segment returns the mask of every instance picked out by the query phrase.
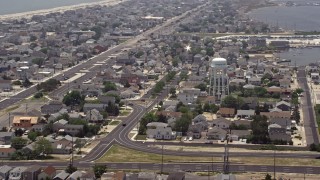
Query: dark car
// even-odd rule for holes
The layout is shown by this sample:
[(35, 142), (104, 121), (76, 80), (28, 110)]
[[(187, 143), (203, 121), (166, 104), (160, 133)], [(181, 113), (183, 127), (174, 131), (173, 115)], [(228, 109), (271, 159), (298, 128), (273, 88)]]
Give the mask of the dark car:
[(126, 123), (122, 123), (122, 126), (126, 126)]
[(205, 144), (213, 144), (213, 141), (211, 141), (207, 140), (206, 142), (205, 140)]

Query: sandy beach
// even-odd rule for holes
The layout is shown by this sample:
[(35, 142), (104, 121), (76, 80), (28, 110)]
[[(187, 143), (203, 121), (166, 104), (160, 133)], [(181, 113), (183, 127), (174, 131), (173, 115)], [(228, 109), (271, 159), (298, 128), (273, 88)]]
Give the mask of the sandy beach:
[(64, 12), (68, 10), (73, 10), (78, 9), (100, 5), (112, 6), (120, 3), (123, 2), (128, 1), (126, 0), (106, 0), (102, 1), (89, 3), (83, 3), (76, 5), (68, 6), (64, 6), (55, 8), (45, 9), (33, 11), (26, 12), (20, 13), (10, 14), (4, 15), (0, 15), (0, 21), (7, 20), (19, 19), (24, 18), (30, 18), (35, 15), (43, 15), (58, 12)]

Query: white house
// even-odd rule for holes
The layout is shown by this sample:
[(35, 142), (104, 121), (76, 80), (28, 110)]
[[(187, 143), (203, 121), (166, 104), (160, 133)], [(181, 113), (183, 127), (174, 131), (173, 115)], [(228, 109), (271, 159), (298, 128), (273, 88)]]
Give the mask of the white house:
[(173, 132), (171, 128), (171, 127), (168, 126), (168, 124), (159, 122), (152, 122), (147, 124), (147, 128), (146, 135), (147, 133), (147, 138), (161, 140), (171, 140), (176, 138), (176, 132)]

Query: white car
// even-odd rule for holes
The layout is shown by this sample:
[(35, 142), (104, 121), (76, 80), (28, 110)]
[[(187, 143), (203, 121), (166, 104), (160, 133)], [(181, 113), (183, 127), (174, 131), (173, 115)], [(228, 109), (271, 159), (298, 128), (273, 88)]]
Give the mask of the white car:
[(187, 141), (188, 139), (186, 136), (183, 140), (183, 141)]
[(193, 141), (193, 137), (189, 137), (189, 141)]

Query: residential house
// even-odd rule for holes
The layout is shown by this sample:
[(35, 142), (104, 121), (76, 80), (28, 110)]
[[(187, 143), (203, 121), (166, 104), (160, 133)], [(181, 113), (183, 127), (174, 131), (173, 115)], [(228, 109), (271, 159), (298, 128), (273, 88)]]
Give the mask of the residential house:
[(291, 113), (288, 111), (282, 111), (280, 112), (275, 111), (271, 112), (260, 112), (260, 115), (264, 115), (265, 116), (269, 118), (267, 119), (276, 118), (289, 118), (291, 117)]
[(171, 140), (176, 138), (176, 133), (172, 131), (171, 127), (167, 126), (169, 125), (165, 123), (156, 122), (152, 122), (147, 124), (147, 130), (146, 135), (147, 133), (147, 138), (160, 140), (162, 139), (167, 140)]
[(272, 94), (275, 93), (285, 94), (289, 94), (291, 93), (291, 89), (289, 88), (284, 88), (273, 86), (266, 88), (268, 93)]
[(56, 175), (56, 169), (52, 166), (47, 166), (47, 167), (43, 169), (43, 170), (38, 176), (38, 180), (40, 180), (53, 179)]
[(0, 132), (0, 142), (2, 142), (4, 144), (10, 144), (12, 139), (13, 138), (15, 137), (15, 133), (13, 132)]
[(41, 172), (41, 167), (38, 165), (30, 165), (32, 166), (28, 166), (28, 167), (23, 173), (23, 179), (26, 180), (35, 180), (39, 177), (38, 176)]
[(12, 169), (12, 167), (5, 165), (4, 165), (0, 167), (0, 179), (7, 180), (9, 177), (10, 172)]
[(277, 124), (272, 124), (268, 126), (268, 130), (269, 136), (272, 141), (279, 140), (288, 142), (291, 141), (291, 137), (290, 132), (288, 132), (286, 128), (284, 128)]
[(89, 122), (96, 123), (100, 123), (104, 121), (103, 115), (101, 114), (100, 113), (98, 110), (94, 109), (87, 111), (86, 116), (86, 120)]
[(167, 180), (185, 180), (185, 172), (172, 172), (170, 173), (169, 174)]
[(57, 133), (64, 134), (69, 134), (73, 136), (79, 135), (79, 134), (83, 132), (83, 125), (77, 125), (64, 123), (63, 124), (61, 120), (58, 121), (54, 123), (53, 124), (53, 131)]
[(197, 100), (200, 94), (200, 89), (194, 88), (185, 88), (180, 91), (182, 92), (178, 94), (177, 99), (185, 105), (191, 105), (195, 104), (195, 103)]
[(291, 109), (291, 104), (289, 102), (283, 101), (279, 101), (281, 102), (276, 103), (276, 108), (277, 108), (283, 111), (290, 111)]
[(96, 180), (96, 179), (95, 175), (93, 171), (85, 171), (87, 172), (83, 172), (81, 178), (80, 176), (80, 180)]
[(193, 137), (193, 138), (197, 139), (201, 138), (201, 132), (202, 132), (208, 129), (208, 122), (206, 121), (206, 117), (204, 115), (200, 114), (201, 115), (197, 115), (193, 120), (192, 118), (192, 124), (189, 126), (187, 134), (189, 137)]
[(13, 121), (13, 128), (18, 129), (18, 128), (31, 129), (32, 126), (38, 123), (39, 118), (38, 117), (26, 116), (14, 116)]
[(45, 124), (35, 124), (37, 125), (33, 125), (32, 128), (33, 131), (42, 133), (45, 127)]
[(44, 114), (52, 114), (57, 113), (63, 108), (63, 104), (61, 102), (57, 101), (52, 101), (50, 102), (48, 103), (50, 104), (43, 105), (41, 108), (41, 113)]
[(235, 109), (233, 108), (220, 108), (217, 114), (223, 117), (234, 117), (235, 115)]
[(7, 180), (20, 180), (24, 178), (23, 173), (24, 172), (28, 169), (27, 167), (19, 166), (20, 167), (16, 167), (11, 170), (9, 175), (9, 179)]
[(290, 79), (281, 79), (279, 80), (280, 86), (280, 88), (285, 88), (286, 89), (291, 87), (291, 85), (290, 87), (291, 83)]
[(277, 124), (281, 126), (281, 127), (286, 129), (287, 130), (291, 130), (291, 120), (288, 118), (271, 118), (269, 119), (268, 120), (269, 124)]
[(11, 80), (0, 80), (0, 90), (4, 92), (7, 92), (12, 90), (12, 87)]
[(231, 123), (231, 121), (224, 118), (219, 118), (212, 121), (212, 126), (224, 129), (229, 129), (229, 127)]
[(115, 104), (116, 99), (115, 98), (114, 96), (108, 96), (100, 95), (97, 97), (99, 101), (103, 104), (108, 104), (109, 102), (113, 104)]
[(229, 83), (230, 86), (233, 86), (240, 87), (246, 84), (246, 80), (242, 79), (232, 79)]
[(10, 158), (11, 155), (16, 151), (15, 149), (10, 147), (10, 145), (0, 145), (0, 158)]
[(56, 141), (53, 143), (52, 144), (52, 153), (55, 154), (70, 154), (72, 151), (72, 147), (73, 143), (70, 141), (66, 139), (63, 139)]
[(181, 112), (167, 111), (159, 111), (156, 113), (159, 117), (161, 115), (165, 117), (167, 120), (168, 124), (172, 127), (173, 127), (175, 122), (180, 118), (181, 118), (182, 114)]
[(86, 113), (91, 110), (95, 109), (99, 111), (104, 111), (107, 106), (106, 104), (95, 104), (85, 103), (83, 108), (83, 112)]
[(252, 77), (248, 79), (248, 83), (256, 86), (260, 86), (261, 84), (261, 77)]
[(207, 139), (216, 140), (225, 140), (227, 133), (227, 131), (226, 131), (221, 128), (217, 127), (213, 127), (213, 128), (208, 130), (207, 135)]
[(255, 115), (255, 111), (253, 110), (237, 110), (237, 112), (236, 116), (239, 118), (244, 118), (248, 119)]
[(66, 179), (69, 180), (77, 180), (81, 178), (83, 173), (80, 171), (78, 170), (69, 175), (70, 176)]
[(248, 130), (231, 130), (230, 139), (234, 141), (238, 141), (240, 139), (247, 139), (251, 134), (252, 133)]
[(121, 99), (128, 99), (133, 98), (139, 94), (135, 92), (134, 93), (131, 89), (127, 89), (127, 90), (121, 92), (120, 95)]
[(246, 104), (250, 109), (254, 109), (259, 105), (259, 101), (257, 97), (245, 97), (247, 98), (243, 98), (244, 104)]
[(67, 178), (70, 174), (64, 171), (62, 171), (56, 175), (53, 179), (54, 180), (66, 180)]

